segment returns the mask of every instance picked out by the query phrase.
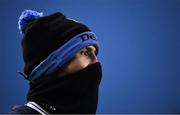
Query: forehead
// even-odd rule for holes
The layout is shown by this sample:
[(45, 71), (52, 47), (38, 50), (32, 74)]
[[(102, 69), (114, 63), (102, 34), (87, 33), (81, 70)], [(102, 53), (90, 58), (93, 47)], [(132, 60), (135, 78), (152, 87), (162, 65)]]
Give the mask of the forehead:
[(92, 45), (87, 47), (86, 47), (89, 51), (94, 52), (97, 56), (98, 52), (98, 51), (96, 47)]
[(89, 48), (94, 51), (96, 51), (96, 47), (91, 45), (92, 46), (87, 46), (87, 48)]
[(94, 52), (97, 56), (97, 52), (98, 52), (96, 47), (92, 45), (88, 46), (80, 50), (80, 51), (87, 50), (91, 52)]

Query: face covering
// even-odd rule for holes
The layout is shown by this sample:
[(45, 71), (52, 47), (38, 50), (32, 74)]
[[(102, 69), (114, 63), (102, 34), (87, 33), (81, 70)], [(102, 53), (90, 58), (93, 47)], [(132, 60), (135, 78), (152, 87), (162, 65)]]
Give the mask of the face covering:
[(30, 83), (30, 88), (27, 96), (27, 100), (29, 101), (33, 101), (35, 102), (48, 112), (52, 114), (62, 113), (73, 114), (95, 114), (96, 112), (98, 101), (98, 92), (99, 86), (102, 76), (102, 72), (100, 62), (93, 64), (85, 68), (84, 69), (69, 75), (64, 76), (52, 75), (47, 76), (43, 77), (40, 79), (38, 79), (32, 83)]

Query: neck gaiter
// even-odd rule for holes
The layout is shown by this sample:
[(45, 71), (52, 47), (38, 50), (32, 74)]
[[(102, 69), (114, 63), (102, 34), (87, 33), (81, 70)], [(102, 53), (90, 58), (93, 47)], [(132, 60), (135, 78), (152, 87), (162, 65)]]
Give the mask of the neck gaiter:
[(33, 101), (40, 105), (40, 106), (48, 112), (52, 114), (62, 113), (73, 114), (95, 114), (96, 112), (98, 101), (98, 90), (99, 86), (102, 76), (102, 72), (100, 62), (93, 64), (85, 68), (84, 69), (69, 75), (64, 76), (52, 75), (46, 76), (32, 83), (30, 83), (30, 88), (27, 96), (27, 100), (29, 101)]

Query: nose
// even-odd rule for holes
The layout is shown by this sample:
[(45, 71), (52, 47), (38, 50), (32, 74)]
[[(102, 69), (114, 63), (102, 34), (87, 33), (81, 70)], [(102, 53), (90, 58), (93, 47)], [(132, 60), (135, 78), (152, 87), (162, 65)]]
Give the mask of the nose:
[(98, 62), (98, 61), (97, 57), (95, 53), (94, 52), (91, 56), (90, 62), (89, 65), (93, 64)]

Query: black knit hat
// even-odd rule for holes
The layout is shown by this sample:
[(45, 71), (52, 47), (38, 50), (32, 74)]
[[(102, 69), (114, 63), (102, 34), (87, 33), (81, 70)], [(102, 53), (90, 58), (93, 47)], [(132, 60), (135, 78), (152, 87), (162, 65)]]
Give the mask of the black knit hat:
[[(66, 18), (63, 14), (59, 12), (43, 17), (39, 15), (39, 17), (32, 17), (24, 16), (26, 17), (25, 19), (23, 15), (24, 15), (31, 10), (27, 10), (23, 12), (20, 18), (19, 25), (21, 30), (24, 35), (23, 36), (22, 42), (23, 54), (24, 64), (25, 62), (24, 73), (28, 76), (34, 68), (40, 63), (51, 53), (55, 50), (63, 45), (69, 40), (76, 35), (77, 35), (83, 32), (90, 31), (88, 27), (83, 24), (73, 20)], [(32, 20), (29, 22), (27, 21), (27, 17), (29, 18), (28, 20)], [(25, 24), (23, 23), (26, 22)]]

